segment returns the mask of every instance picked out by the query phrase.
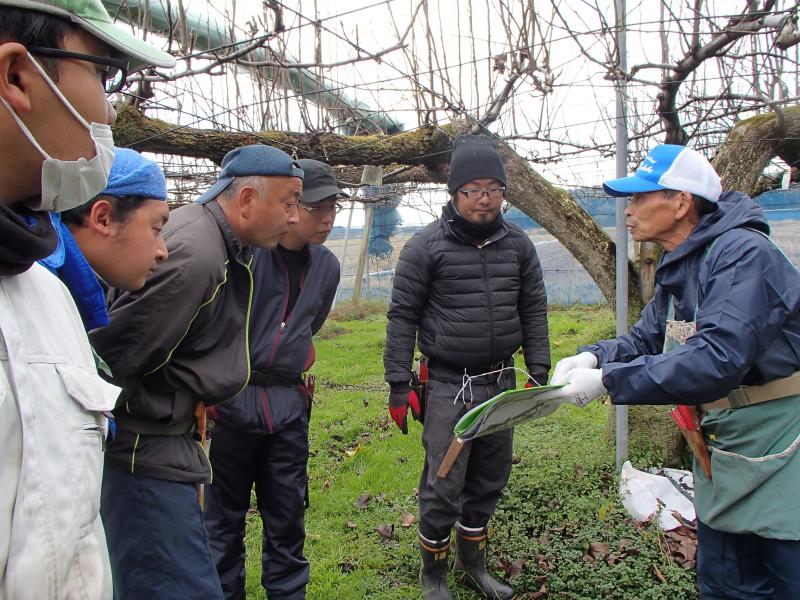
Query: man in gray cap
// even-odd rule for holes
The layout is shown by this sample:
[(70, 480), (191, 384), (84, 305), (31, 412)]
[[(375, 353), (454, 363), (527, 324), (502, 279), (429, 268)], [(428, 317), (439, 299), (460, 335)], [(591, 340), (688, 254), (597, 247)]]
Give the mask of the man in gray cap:
[(312, 338), (322, 326), (330, 310), (339, 281), (339, 261), (323, 244), (331, 231), (339, 206), (338, 199), (348, 195), (339, 188), (332, 168), (318, 160), (298, 160), (305, 173), (298, 223), (283, 235), (276, 249), (254, 251), (254, 308), (250, 331), (250, 358), (252, 369), (250, 384), (232, 401), (208, 410), (214, 422), (211, 461), (215, 477), (209, 489), (204, 514), (211, 550), (226, 599), (245, 599), (245, 521), (254, 484), (263, 526), (262, 582), (269, 598), (303, 599), (309, 578), (309, 564), (304, 555), (304, 507), (307, 495), (308, 427), (313, 391), (313, 378), (303, 376), (315, 362)]
[(423, 443), (426, 455), (419, 487), (420, 520), (418, 537), (422, 562), (420, 581), (424, 600), (450, 600), (447, 578), (451, 528), (455, 526), (457, 555), (453, 569), (462, 582), (490, 598), (510, 599), (514, 590), (490, 576), (485, 567), (487, 526), (512, 469), (512, 429), (476, 439), (466, 445), (446, 478), (438, 478), (437, 472), (453, 437), (453, 427), (466, 411), (503, 391), (515, 387), (514, 355), (521, 347), (531, 379), (544, 385), (550, 365), (545, 292), (541, 268), (532, 242), (522, 229), (503, 220), (501, 208), (506, 188), (506, 174), (500, 157), (490, 138), (466, 134), (455, 139), (447, 185), (452, 199), (443, 209), (442, 217), (415, 234), (402, 249), (396, 269), (388, 315), (387, 336), (384, 354), (385, 378), (390, 385), (389, 413), (399, 428), (406, 434), (408, 409), (420, 413), (418, 393), (410, 387), (412, 359), (417, 341), (421, 352), (428, 357), (428, 396), (424, 414)]
[(222, 590), (208, 548), (195, 486), (210, 480), (211, 472), (207, 457), (197, 442), (196, 414), (204, 422), (205, 408), (232, 398), (246, 386), (250, 373), (247, 338), (253, 293), (250, 246), (272, 248), (298, 219), (297, 207), (302, 191), (303, 170), (288, 154), (270, 146), (256, 145), (234, 149), (224, 157), (218, 181), (193, 204), (174, 210), (163, 232), (170, 257), (158, 266), (140, 291), (110, 293), (109, 326), (93, 331), (90, 338), (98, 354), (108, 363), (116, 383), (124, 388), (116, 411), (117, 437), (107, 445), (101, 507), (111, 558), (116, 597), (189, 598), (222, 598)]
[(105, 188), (114, 154), (111, 127), (116, 115), (105, 94), (122, 89), (128, 71), (152, 66), (173, 67), (174, 59), (113, 24), (100, 0), (0, 0), (0, 265), (0, 598), (111, 598), (111, 579), (102, 525), (98, 511), (104, 429), (107, 423), (102, 411), (112, 409), (120, 390), (100, 380), (78, 311), (64, 286), (37, 261), (50, 255), (58, 244), (47, 211), (60, 212), (83, 204)]

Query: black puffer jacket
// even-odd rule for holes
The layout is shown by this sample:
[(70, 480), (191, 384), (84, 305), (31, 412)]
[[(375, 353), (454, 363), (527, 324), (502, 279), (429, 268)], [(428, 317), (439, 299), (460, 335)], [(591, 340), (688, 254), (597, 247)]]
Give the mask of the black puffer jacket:
[(512, 356), (522, 345), (526, 364), (530, 370), (535, 365), (550, 367), (546, 294), (540, 265), (532, 242), (518, 226), (506, 222), (479, 247), (465, 242), (456, 235), (448, 220), (452, 210), (447, 204), (442, 217), (415, 234), (402, 249), (396, 269), (388, 315), (387, 338), (384, 354), (385, 380), (391, 384), (403, 384), (409, 381), (417, 332), (420, 351), (433, 360), (469, 369), (491, 365)]

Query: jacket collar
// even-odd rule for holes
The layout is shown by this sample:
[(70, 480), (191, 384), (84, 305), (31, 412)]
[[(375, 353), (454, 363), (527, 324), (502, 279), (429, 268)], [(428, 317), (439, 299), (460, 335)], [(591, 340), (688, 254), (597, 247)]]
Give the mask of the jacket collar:
[(251, 247), (242, 245), (240, 240), (225, 216), (217, 200), (215, 199), (201, 206), (203, 206), (210, 213), (217, 223), (224, 239), (228, 255), (237, 261), (245, 265), (249, 263), (252, 257), (252, 251)]
[(451, 221), (443, 215), (439, 220), (444, 231), (447, 236), (451, 237), (464, 244), (473, 247), (481, 248), (485, 246), (493, 243), (507, 236), (509, 232), (507, 223), (503, 222), (499, 228), (480, 244), (474, 244), (460, 236), (454, 231), (451, 225)]

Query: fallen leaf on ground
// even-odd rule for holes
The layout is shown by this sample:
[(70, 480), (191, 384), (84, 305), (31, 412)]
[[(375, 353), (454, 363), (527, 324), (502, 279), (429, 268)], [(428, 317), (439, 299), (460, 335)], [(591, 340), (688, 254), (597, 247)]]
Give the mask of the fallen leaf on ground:
[(531, 600), (538, 600), (543, 598), (547, 598), (549, 591), (545, 584), (543, 584), (538, 591), (531, 594)]
[(356, 503), (356, 507), (360, 509), (366, 509), (369, 505), (371, 501), (372, 497), (370, 493), (363, 493), (358, 499)]
[(589, 545), (589, 553), (594, 559), (603, 558), (609, 555), (610, 552), (608, 547), (605, 543), (594, 542)]
[(524, 561), (520, 559), (510, 562), (502, 558), (497, 558), (496, 565), (498, 569), (504, 572), (506, 579), (510, 580), (520, 574), (524, 566)]
[(416, 518), (413, 514), (409, 512), (404, 510), (401, 515), (401, 523), (402, 527), (407, 528), (411, 527), (415, 522)]
[(379, 526), (375, 530), (381, 537), (382, 541), (387, 541), (392, 539), (394, 530), (394, 525), (390, 523), (386, 523)]

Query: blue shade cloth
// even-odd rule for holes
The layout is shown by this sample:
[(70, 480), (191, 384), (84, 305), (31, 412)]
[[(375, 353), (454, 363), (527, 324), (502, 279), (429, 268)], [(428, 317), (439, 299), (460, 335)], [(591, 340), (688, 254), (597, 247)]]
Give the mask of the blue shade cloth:
[(153, 161), (130, 149), (124, 148), (115, 148), (114, 161), (109, 176), (107, 187), (102, 191), (100, 195), (125, 196), (136, 196), (150, 199), (167, 200), (167, 194), (166, 179), (160, 167)]
[(84, 325), (87, 331), (104, 326), (109, 323), (106, 307), (104, 291), (98, 280), (96, 275), (81, 251), (77, 243), (66, 225), (61, 222), (60, 216), (56, 213), (49, 213), (52, 222), (58, 236), (58, 245), (54, 253), (39, 262), (63, 281), (69, 290), (78, 309)]
[(215, 198), (230, 185), (234, 178), (248, 176), (284, 176), (304, 178), (304, 172), (300, 165), (287, 154), (279, 149), (261, 144), (237, 148), (227, 153), (223, 159), (222, 166), (217, 182), (195, 201), (200, 204), (204, 204)]

